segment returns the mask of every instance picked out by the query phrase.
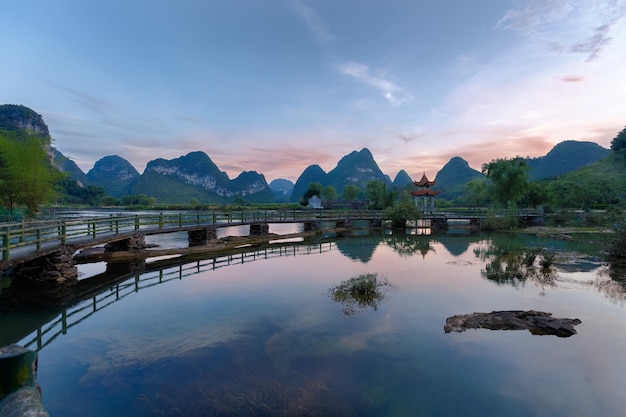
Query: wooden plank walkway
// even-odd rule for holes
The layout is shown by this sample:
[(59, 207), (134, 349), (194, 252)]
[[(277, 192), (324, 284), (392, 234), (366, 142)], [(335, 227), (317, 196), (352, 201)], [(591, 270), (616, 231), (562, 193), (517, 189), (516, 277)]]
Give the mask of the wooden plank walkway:
[(159, 213), (124, 216), (107, 216), (84, 218), (84, 217), (37, 222), (8, 223), (0, 226), (2, 261), (0, 265), (13, 261), (25, 261), (49, 254), (59, 249), (60, 246), (70, 246), (77, 249), (98, 245), (126, 238), (138, 232), (147, 235), (170, 233), (195, 230), (207, 227), (226, 227), (248, 225), (258, 223), (299, 223), (311, 221), (368, 220), (380, 218), (384, 215), (384, 211), (367, 210), (245, 210), (243, 211), (214, 211), (167, 214)]
[[(81, 217), (35, 222), (10, 223), (0, 224), (0, 251), (2, 255), (0, 267), (5, 266), (11, 262), (24, 261), (47, 255), (59, 249), (60, 246), (70, 246), (76, 249), (81, 249), (127, 238), (138, 232), (147, 235), (160, 234), (194, 230), (206, 227), (225, 227), (247, 225), (258, 223), (299, 223), (313, 221), (318, 222), (348, 220), (387, 220), (385, 210), (348, 210), (292, 209), (290, 210), (256, 210), (183, 212), (173, 213), (155, 213), (131, 215), (114, 215), (95, 217)], [(504, 210), (495, 212), (484, 209), (458, 209), (431, 210), (427, 209), (420, 214), (422, 220), (468, 220), (485, 219), (488, 215), (495, 216), (538, 217), (543, 216), (542, 210)]]

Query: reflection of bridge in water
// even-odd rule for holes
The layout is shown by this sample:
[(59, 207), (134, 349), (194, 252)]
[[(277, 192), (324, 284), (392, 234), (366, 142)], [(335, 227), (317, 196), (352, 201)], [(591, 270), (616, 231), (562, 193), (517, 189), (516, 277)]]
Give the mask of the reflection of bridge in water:
[(337, 244), (332, 241), (312, 244), (274, 244), (269, 247), (247, 251), (242, 248), (240, 252), (210, 258), (185, 261), (179, 257), (154, 261), (149, 263), (107, 264), (107, 271), (81, 280), (74, 286), (75, 296), (72, 306), (66, 307), (46, 319), (45, 323), (38, 325), (36, 329), (23, 329), (21, 334), (14, 334), (6, 344), (19, 342), (26, 348), (39, 351), (61, 335), (67, 334), (68, 330), (110, 305), (144, 289), (185, 278), (196, 274), (229, 266), (288, 256), (308, 255), (329, 252), (337, 249)]

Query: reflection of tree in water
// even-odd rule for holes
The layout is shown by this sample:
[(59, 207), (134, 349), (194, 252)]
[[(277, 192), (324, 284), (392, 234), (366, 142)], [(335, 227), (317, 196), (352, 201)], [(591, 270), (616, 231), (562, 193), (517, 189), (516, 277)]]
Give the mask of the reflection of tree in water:
[(592, 284), (596, 289), (607, 297), (611, 302), (622, 304), (626, 303), (626, 262), (622, 261), (623, 262), (612, 262), (606, 265), (601, 271), (598, 279), (593, 282)]
[(385, 279), (379, 280), (377, 274), (367, 273), (349, 279), (334, 287), (330, 288), (328, 293), (330, 298), (334, 301), (343, 305), (343, 309), (344, 315), (349, 316), (353, 315), (369, 307), (376, 311), (379, 304), (386, 298), (384, 293), (387, 289), (395, 287)]
[[(548, 288), (557, 288), (559, 283), (563, 283), (588, 286), (596, 289), (612, 302), (622, 304), (626, 302), (626, 263), (610, 263), (599, 272), (596, 279), (585, 281), (560, 277), (555, 266), (557, 259), (557, 253), (543, 248), (508, 245), (499, 246), (492, 241), (488, 246), (474, 249), (475, 256), (486, 262), (485, 269), (480, 272), (485, 278), (500, 285), (524, 286), (526, 282), (531, 282), (541, 288), (541, 295), (545, 295), (544, 291)], [(579, 270), (587, 271), (589, 264), (576, 259), (564, 269), (572, 270), (572, 265), (579, 264), (585, 266)], [(571, 254), (567, 257), (580, 257), (585, 255)]]
[(430, 238), (423, 236), (396, 234), (383, 236), (384, 243), (391, 248), (401, 256), (404, 257), (410, 257), (418, 253), (424, 258), (428, 252), (436, 250), (430, 245)]

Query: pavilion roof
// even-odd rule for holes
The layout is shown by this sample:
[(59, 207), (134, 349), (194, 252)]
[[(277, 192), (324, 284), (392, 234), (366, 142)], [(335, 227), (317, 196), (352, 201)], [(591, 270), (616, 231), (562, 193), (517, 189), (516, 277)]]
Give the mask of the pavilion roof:
[(435, 184), (435, 181), (431, 181), (426, 177), (425, 172), (422, 177), (419, 181), (414, 181), (414, 185), (422, 187), (423, 186), (431, 186)]
[(420, 197), (429, 196), (435, 196), (441, 193), (441, 190), (435, 190), (423, 189), (421, 190), (411, 191), (410, 194), (416, 196)]

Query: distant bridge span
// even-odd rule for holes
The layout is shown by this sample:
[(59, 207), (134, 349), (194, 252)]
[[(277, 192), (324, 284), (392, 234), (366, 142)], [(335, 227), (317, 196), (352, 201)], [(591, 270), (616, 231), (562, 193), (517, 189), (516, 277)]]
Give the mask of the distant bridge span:
[[(0, 267), (16, 262), (24, 262), (51, 254), (63, 247), (70, 247), (76, 250), (126, 239), (137, 233), (150, 235), (198, 230), (211, 227), (216, 228), (258, 224), (324, 222), (336, 222), (362, 220), (382, 222), (389, 219), (384, 210), (331, 210), (309, 209), (293, 210), (258, 210), (181, 212), (171, 214), (157, 213), (130, 215), (114, 215), (94, 217), (79, 217), (36, 222), (6, 223), (0, 226), (2, 260)], [(466, 220), (479, 223), (488, 216), (513, 216), (527, 218), (543, 217), (542, 210), (511, 210), (495, 212), (489, 212), (485, 209), (448, 209), (423, 211), (417, 219), (408, 220), (430, 220), (431, 224), (447, 225), (448, 220)]]

